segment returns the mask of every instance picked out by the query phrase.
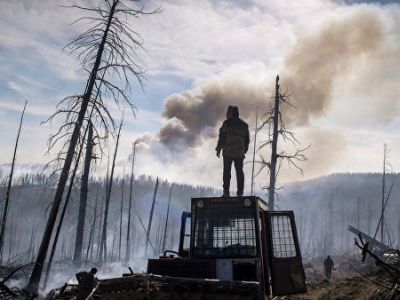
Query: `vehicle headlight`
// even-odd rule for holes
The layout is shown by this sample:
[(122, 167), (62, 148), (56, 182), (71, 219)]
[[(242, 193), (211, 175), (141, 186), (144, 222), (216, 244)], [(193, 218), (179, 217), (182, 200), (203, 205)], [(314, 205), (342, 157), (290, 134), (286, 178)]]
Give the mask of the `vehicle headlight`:
[(245, 207), (250, 207), (252, 202), (251, 203), (251, 199), (247, 198), (244, 200), (244, 203)]

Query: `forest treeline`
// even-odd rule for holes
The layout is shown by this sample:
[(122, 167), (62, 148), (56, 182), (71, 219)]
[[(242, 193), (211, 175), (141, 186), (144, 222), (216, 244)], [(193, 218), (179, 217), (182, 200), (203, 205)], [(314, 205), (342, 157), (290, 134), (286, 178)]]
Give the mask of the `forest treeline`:
[[(376, 173), (354, 173), (328, 175), (311, 180), (289, 183), (279, 194), (277, 205), (280, 210), (294, 210), (303, 257), (323, 256), (327, 254), (339, 255), (357, 253), (354, 244), (354, 235), (347, 231), (347, 227), (351, 225), (373, 236), (376, 230), (381, 210), (382, 174)], [(17, 176), (14, 181), (9, 210), (9, 224), (6, 229), (4, 253), (3, 257), (10, 263), (25, 263), (33, 260), (37, 251), (54, 191), (53, 179), (39, 173), (28, 173)], [(208, 187), (177, 184), (164, 180), (160, 180), (157, 195), (152, 229), (150, 235), (149, 256), (158, 256), (162, 250), (169, 195), (172, 183), (171, 205), (166, 236), (166, 249), (177, 250), (181, 212), (190, 209), (190, 198), (216, 196), (221, 194), (220, 190)], [(121, 260), (125, 255), (128, 218), (129, 176), (115, 178), (112, 190), (108, 226), (108, 255), (111, 261)], [(145, 228), (148, 222), (156, 181), (154, 177), (142, 175), (135, 178), (133, 186), (133, 200), (131, 238), (131, 258), (144, 257), (144, 247), (146, 240)], [(87, 216), (85, 221), (84, 256), (86, 261), (97, 262), (101, 235), (102, 213), (106, 191), (106, 180), (102, 178), (91, 178), (89, 184)], [(400, 222), (398, 215), (400, 207), (400, 189), (398, 185), (400, 174), (386, 174), (386, 197), (392, 187), (385, 214), (385, 243), (399, 248)], [(68, 207), (54, 261), (71, 260), (73, 256), (79, 204), (80, 185), (78, 181), (73, 190), (72, 197)], [(2, 184), (1, 195), (6, 191)], [(259, 194), (261, 198), (266, 199), (265, 195)]]
[[(5, 240), (4, 258), (9, 264), (26, 263), (34, 259), (40, 240), (54, 192), (54, 181), (41, 173), (28, 173), (15, 178), (12, 191), (9, 212), (9, 224), (6, 231)], [(158, 255), (162, 252), (162, 241), (165, 227), (169, 195), (171, 191), (171, 200), (166, 239), (166, 249), (177, 249), (180, 221), (180, 217), (183, 210), (190, 210), (190, 197), (215, 196), (221, 191), (206, 187), (172, 183), (166, 180), (160, 180), (157, 191), (152, 229), (150, 235), (149, 256)], [(108, 227), (107, 242), (109, 246), (108, 255), (112, 261), (122, 260), (125, 255), (128, 218), (128, 205), (130, 176), (116, 177), (113, 183), (108, 220)], [(156, 178), (144, 175), (134, 178), (133, 189), (133, 203), (131, 212), (132, 222), (130, 236), (132, 242), (131, 253), (133, 257), (144, 256), (143, 250), (146, 239), (145, 229), (148, 223), (150, 208), (153, 199), (156, 182)], [(104, 202), (106, 194), (106, 178), (91, 178), (89, 182), (87, 209), (85, 224), (83, 255), (86, 260), (93, 262), (98, 260), (101, 231), (103, 220)], [(80, 183), (76, 182), (74, 186), (71, 199), (68, 205), (55, 256), (55, 261), (72, 259), (73, 254), (79, 206)], [(2, 195), (6, 191), (3, 185), (0, 189)]]

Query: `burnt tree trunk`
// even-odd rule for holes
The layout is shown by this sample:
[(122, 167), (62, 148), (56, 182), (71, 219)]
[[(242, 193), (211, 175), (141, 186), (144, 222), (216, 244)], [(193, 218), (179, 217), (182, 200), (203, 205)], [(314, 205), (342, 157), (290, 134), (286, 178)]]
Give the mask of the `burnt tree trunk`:
[(88, 190), (88, 184), (90, 168), (91, 160), (93, 157), (92, 153), (93, 145), (93, 129), (92, 124), (90, 121), (88, 125), (89, 127), (88, 132), (86, 152), (84, 166), (84, 171), (81, 180), (80, 202), (79, 209), (78, 222), (77, 226), (76, 235), (74, 257), (73, 261), (76, 267), (81, 267), (82, 258), (83, 238), (86, 213), (87, 200)]
[(273, 211), (275, 208), (275, 197), (276, 175), (277, 162), (278, 158), (277, 149), (278, 138), (279, 130), (278, 132), (280, 115), (279, 113), (280, 97), (279, 92), (280, 94), (279, 81), (279, 77), (278, 74), (276, 78), (275, 95), (274, 103), (273, 126), (273, 135), (271, 143), (271, 159), (269, 168), (270, 172), (270, 181), (268, 189), (268, 202), (269, 210)]
[[(124, 180), (125, 172), (124, 170), (123, 173), (121, 185), (121, 202), (120, 211), (119, 236), (119, 241), (118, 254), (118, 258), (120, 262), (121, 260), (121, 255), (122, 239), (123, 215), (124, 194)], [(125, 166), (124, 169), (125, 170)]]
[(19, 127), (16, 140), (11, 167), (9, 178), (6, 192), (6, 196), (4, 204), (3, 213), (0, 232), (0, 263), (1, 263), (3, 259), (4, 238), (6, 225), (7, 221), (7, 217), (9, 204), (11, 188), (14, 170), (19, 139), (22, 126), (23, 119), (27, 103), (27, 101), (25, 101), (24, 107), (20, 118)]
[[(100, 254), (100, 262), (102, 262), (106, 263), (107, 261), (107, 226), (109, 207), (112, 188), (114, 172), (115, 168), (116, 157), (118, 149), (119, 144), (120, 134), (123, 122), (121, 121), (118, 131), (115, 149), (113, 157), (113, 160), (111, 168), (111, 172), (109, 180), (107, 192), (105, 202), (105, 208), (101, 239)], [(104, 252), (104, 256), (103, 258), (103, 254)]]
[(69, 174), (80, 132), (93, 90), (99, 69), (102, 58), (103, 52), (111, 23), (114, 15), (117, 2), (114, 2), (110, 10), (110, 12), (102, 39), (99, 45), (95, 61), (89, 78), (87, 84), (85, 92), (83, 96), (77, 120), (71, 138), (70, 142), (56, 190), (48, 220), (46, 226), (39, 249), (36, 261), (26, 290), (32, 295), (37, 295), (40, 281), (47, 252), (57, 216), (62, 199)]
[(255, 191), (254, 190), (254, 182), (255, 176), (254, 178), (255, 162), (255, 158), (257, 142), (258, 123), (258, 108), (257, 106), (256, 113), (255, 131), (254, 135), (253, 152), (252, 163), (251, 182), (251, 196), (253, 196)]
[[(98, 240), (97, 244), (96, 255), (99, 262), (100, 260), (100, 249), (102, 246), (101, 240), (102, 228), (103, 218), (102, 220), (103, 215), (103, 211), (105, 199), (105, 197), (102, 197), (102, 199), (100, 207), (100, 214), (98, 235), (97, 236)], [(107, 180), (105, 180), (105, 184), (107, 184)]]
[(87, 247), (85, 261), (85, 265), (87, 265), (89, 256), (89, 252), (90, 252), (91, 260), (93, 256), (93, 246), (94, 232), (96, 224), (97, 212), (98, 201), (99, 187), (97, 190), (95, 202), (95, 208), (93, 220), (90, 231), (89, 236), (88, 246)]
[(173, 183), (170, 188), (168, 204), (167, 211), (166, 219), (165, 223), (163, 239), (162, 244), (162, 252), (164, 253), (166, 249), (167, 232), (168, 224), (169, 215), (170, 205), (172, 193)]
[(145, 251), (145, 255), (149, 254), (148, 253), (148, 247), (150, 240), (150, 233), (152, 225), (153, 216), (155, 203), (156, 199), (157, 191), (159, 183), (159, 180), (157, 176), (155, 188), (153, 196), (152, 205), (151, 207), (149, 219), (146, 234), (146, 238)]
[(130, 239), (131, 219), (132, 199), (133, 193), (134, 173), (134, 168), (136, 149), (136, 141), (133, 145), (132, 161), (131, 168), (130, 180), (129, 195), (128, 216), (127, 234), (126, 239), (126, 253), (125, 262), (128, 263), (130, 259), (131, 246)]
[[(75, 178), (78, 168), (81, 155), (83, 150), (84, 142), (87, 133), (89, 128), (87, 127), (84, 134), (74, 166), (72, 174), (70, 180), (67, 192), (61, 214), (59, 218), (59, 221), (54, 238), (50, 254), (47, 266), (46, 271), (43, 287), (43, 289), (46, 289), (47, 284), (52, 265), (52, 263), (55, 253), (58, 241), (62, 226), (63, 222), (71, 195), (74, 184)], [(92, 115), (93, 109), (91, 110), (90, 116)]]
[(386, 161), (387, 147), (385, 143), (384, 148), (383, 167), (382, 186), (381, 205), (381, 224), (380, 239), (382, 244), (385, 244), (384, 237), (384, 216), (385, 196), (385, 187), (386, 167)]

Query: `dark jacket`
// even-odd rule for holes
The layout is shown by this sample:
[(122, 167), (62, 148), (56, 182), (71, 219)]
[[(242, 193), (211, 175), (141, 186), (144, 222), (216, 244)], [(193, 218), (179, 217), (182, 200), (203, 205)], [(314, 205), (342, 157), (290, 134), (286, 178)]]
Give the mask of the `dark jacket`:
[(248, 124), (239, 118), (229, 118), (225, 120), (219, 131), (219, 136), (218, 143), (216, 149), (218, 152), (222, 149), (224, 157), (239, 158), (244, 158), (245, 154), (248, 150), (249, 145), (250, 141), (249, 134)]
[(324, 266), (325, 270), (329, 270), (329, 271), (334, 267), (334, 263), (330, 257), (328, 259), (327, 257), (324, 261)]
[(79, 289), (87, 293), (90, 293), (92, 289), (93, 289), (96, 282), (96, 280), (93, 274), (89, 272), (80, 272), (76, 274), (76, 276), (78, 283)]

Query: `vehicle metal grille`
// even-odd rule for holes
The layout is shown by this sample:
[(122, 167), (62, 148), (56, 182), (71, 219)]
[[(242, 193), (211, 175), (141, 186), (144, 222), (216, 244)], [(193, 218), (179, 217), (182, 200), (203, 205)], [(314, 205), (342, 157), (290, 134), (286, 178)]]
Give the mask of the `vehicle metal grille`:
[(217, 198), (213, 201), (204, 201), (199, 198), (193, 199), (192, 206), (192, 214), (193, 238), (192, 257), (213, 257), (217, 258), (238, 257), (253, 257), (257, 255), (257, 246), (255, 213), (256, 200), (253, 196), (248, 198), (230, 198), (229, 200), (221, 198)]

